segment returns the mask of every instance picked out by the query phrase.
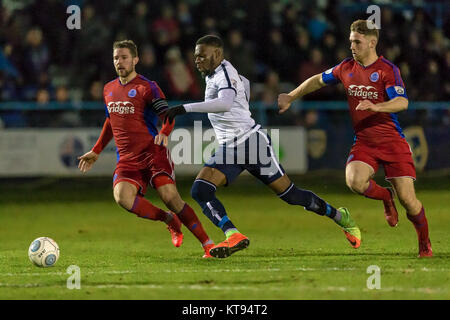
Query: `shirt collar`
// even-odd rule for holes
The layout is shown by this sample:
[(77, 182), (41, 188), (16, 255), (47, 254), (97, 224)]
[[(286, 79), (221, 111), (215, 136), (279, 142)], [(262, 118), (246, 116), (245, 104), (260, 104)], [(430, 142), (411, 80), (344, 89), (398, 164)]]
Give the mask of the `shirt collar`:
[(208, 78), (210, 78), (223, 67), (221, 66), (223, 65), (228, 61), (224, 59), (220, 62), (220, 63), (218, 67), (209, 75), (208, 74)]
[(377, 62), (381, 60), (384, 57), (380, 55), (377, 60), (376, 60), (372, 63), (366, 66), (362, 65), (362, 64), (355, 60), (355, 62), (361, 66), (362, 68), (366, 69), (372, 66)]

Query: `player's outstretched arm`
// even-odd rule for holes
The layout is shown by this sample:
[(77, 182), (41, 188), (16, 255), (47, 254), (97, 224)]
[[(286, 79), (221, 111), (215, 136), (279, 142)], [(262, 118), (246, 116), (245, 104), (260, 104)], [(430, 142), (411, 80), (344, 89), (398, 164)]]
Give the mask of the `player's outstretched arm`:
[(80, 160), (78, 166), (78, 167), (82, 173), (85, 173), (91, 169), (93, 165), (97, 160), (99, 156), (99, 155), (92, 150), (77, 158)]
[(394, 113), (402, 111), (408, 109), (408, 99), (401, 97), (397, 97), (385, 102), (374, 104), (369, 100), (364, 100), (360, 101), (356, 109), (360, 111), (366, 110), (368, 111), (379, 112)]
[(95, 145), (92, 150), (77, 158), (81, 161), (79, 162), (78, 167), (80, 171), (84, 173), (90, 170), (92, 166), (98, 158), (100, 153), (106, 146), (110, 141), (112, 139), (113, 135), (112, 129), (109, 117), (107, 117), (104, 123), (102, 131)]
[(295, 89), (289, 93), (281, 93), (278, 97), (278, 101), (279, 113), (281, 114), (289, 109), (293, 101), (302, 97), (307, 94), (315, 91), (321, 88), (326, 85), (322, 79), (322, 74), (316, 74), (306, 80), (302, 83)]
[(236, 92), (234, 88), (225, 88), (219, 91), (217, 98), (202, 102), (192, 103), (181, 105), (179, 105), (169, 108), (166, 113), (165, 120), (171, 122), (177, 115), (181, 115), (187, 113), (193, 112), (206, 113), (217, 113), (226, 112), (230, 111), (233, 106), (234, 99), (236, 95)]

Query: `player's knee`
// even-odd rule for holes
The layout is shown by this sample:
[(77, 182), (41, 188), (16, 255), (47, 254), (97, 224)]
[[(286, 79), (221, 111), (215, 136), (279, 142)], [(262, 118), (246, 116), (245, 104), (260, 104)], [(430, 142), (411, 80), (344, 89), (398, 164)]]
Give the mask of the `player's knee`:
[(134, 206), (133, 205), (135, 198), (125, 193), (121, 192), (115, 192), (114, 194), (114, 198), (117, 204), (123, 208), (127, 210), (132, 210), (130, 209)]
[(176, 193), (170, 190), (164, 190), (164, 192), (161, 192), (159, 195), (161, 200), (166, 204), (172, 201), (173, 201), (176, 196)]
[(196, 179), (198, 180), (195, 180), (193, 185), (191, 189), (191, 194), (192, 198), (198, 202), (208, 202), (215, 198), (215, 194), (216, 188), (212, 183), (206, 182), (207, 181)]
[(367, 181), (358, 178), (354, 176), (350, 177), (347, 177), (346, 179), (346, 183), (349, 188), (354, 192), (359, 194), (363, 194), (366, 191), (367, 187)]

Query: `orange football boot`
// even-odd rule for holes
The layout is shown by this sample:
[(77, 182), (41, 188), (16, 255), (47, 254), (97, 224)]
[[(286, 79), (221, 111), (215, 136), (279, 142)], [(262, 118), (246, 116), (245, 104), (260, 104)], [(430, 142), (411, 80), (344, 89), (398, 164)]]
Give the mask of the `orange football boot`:
[(213, 257), (220, 258), (225, 258), (240, 250), (242, 250), (248, 247), (250, 242), (247, 237), (240, 233), (233, 233), (229, 238), (215, 246), (211, 248), (209, 252)]
[(204, 254), (202, 257), (203, 258), (213, 258), (213, 257), (210, 253), (210, 248), (211, 250), (214, 246), (213, 242), (212, 244), (205, 245), (203, 248), (205, 253)]

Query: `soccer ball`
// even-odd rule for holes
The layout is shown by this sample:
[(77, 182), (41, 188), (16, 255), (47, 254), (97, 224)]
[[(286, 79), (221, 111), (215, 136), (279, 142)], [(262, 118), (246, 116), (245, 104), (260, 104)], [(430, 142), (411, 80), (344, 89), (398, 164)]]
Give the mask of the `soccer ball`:
[(59, 247), (56, 242), (52, 239), (47, 237), (41, 237), (34, 240), (31, 244), (28, 251), (28, 255), (31, 262), (33, 262), (36, 266), (41, 267), (50, 267), (54, 265), (57, 261), (59, 257), (59, 251), (60, 253)]

